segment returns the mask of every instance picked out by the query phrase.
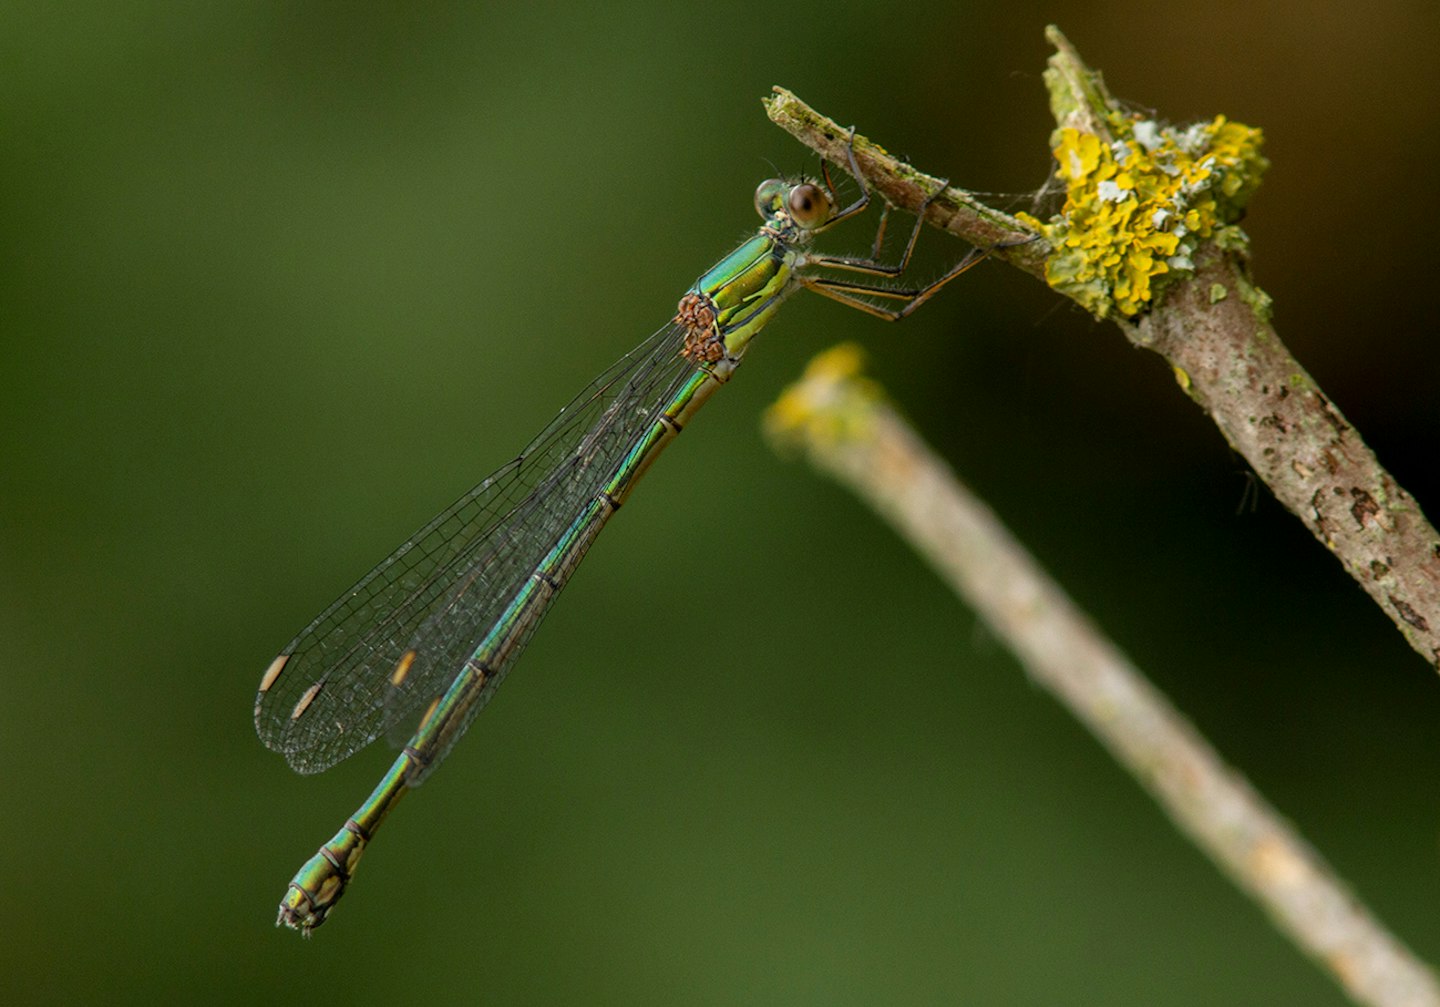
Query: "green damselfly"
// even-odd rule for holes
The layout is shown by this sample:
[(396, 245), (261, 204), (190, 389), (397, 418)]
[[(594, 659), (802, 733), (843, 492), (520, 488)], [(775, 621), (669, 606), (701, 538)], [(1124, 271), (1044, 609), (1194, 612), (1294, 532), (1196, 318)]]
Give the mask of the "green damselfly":
[[(368, 842), (401, 797), (431, 774), (493, 694), (591, 544), (655, 458), (738, 367), (751, 341), (791, 293), (803, 287), (888, 320), (902, 318), (987, 254), (976, 249), (928, 286), (906, 289), (817, 274), (819, 268), (897, 278), (908, 264), (933, 193), (921, 208), (898, 264), (879, 262), (890, 205), (885, 205), (869, 257), (828, 257), (808, 251), (813, 237), (865, 210), (871, 197), (855, 159), (853, 129), (846, 155), (861, 194), (842, 209), (827, 167), (818, 181), (769, 179), (756, 189), (755, 206), (763, 221), (757, 233), (700, 277), (680, 301), (675, 318), (594, 380), (522, 453), (456, 501), (356, 583), (286, 646), (262, 677), (254, 711), (259, 737), (301, 773), (320, 773), (385, 733), (403, 750), (355, 815), (294, 875), (276, 919), (308, 936), (340, 899)], [(867, 296), (904, 303), (882, 307)]]

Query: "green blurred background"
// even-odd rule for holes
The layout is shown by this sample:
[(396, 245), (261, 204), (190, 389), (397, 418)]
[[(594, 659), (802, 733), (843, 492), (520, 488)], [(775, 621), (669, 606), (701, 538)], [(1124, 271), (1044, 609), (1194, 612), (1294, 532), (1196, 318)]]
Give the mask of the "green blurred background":
[[(891, 534), (841, 491), (767, 449), (759, 414), (816, 350), (857, 338), (902, 407), (1113, 636), (1421, 955), (1440, 958), (1440, 682), (1321, 547), (1264, 493), (1248, 506), (1246, 470), (1161, 365), (1013, 269), (987, 263), (899, 328), (805, 297), (792, 304), (602, 540), (498, 700), (438, 775), (388, 825), (335, 918), (308, 943), (270, 926), (287, 878), (365, 795), (391, 757), (378, 745), (322, 777), (298, 778), (255, 739), (250, 710), (258, 675), (291, 634), (404, 536), (513, 452), (594, 374), (666, 319), (688, 282), (752, 228), (755, 182), (814, 162), (764, 117), (758, 100), (778, 83), (928, 169), (977, 190), (1024, 193), (1048, 175), (1043, 26), (1055, 20), (1121, 96), (1179, 122), (1221, 113), (1265, 128), (1273, 166), (1246, 222), (1282, 336), (1406, 486), (1440, 512), (1432, 233), (1439, 97), (1433, 4), (1057, 2), (893, 5), (354, 5), (260, 1), (233, 4), (6, 3), (0, 13), (0, 638), (6, 655), (0, 717), (0, 995), (6, 1002), (613, 1003), (1326, 1004), (1340, 993), (1272, 929)], [(962, 247), (930, 232), (929, 263), (950, 262)], [(864, 248), (863, 224), (828, 247)]]

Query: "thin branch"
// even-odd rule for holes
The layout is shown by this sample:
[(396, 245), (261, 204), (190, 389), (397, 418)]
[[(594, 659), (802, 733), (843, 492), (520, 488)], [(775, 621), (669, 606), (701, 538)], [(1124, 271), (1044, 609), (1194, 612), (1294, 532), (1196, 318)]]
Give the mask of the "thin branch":
[[(1010, 217), (953, 186), (929, 206), (926, 220), (978, 246), (991, 247), (1042, 231), (1048, 238), (997, 250), (995, 255), (1040, 278), (1095, 313), (1113, 318), (1132, 344), (1160, 353), (1169, 363), (1181, 388), (1210, 415), (1229, 444), (1242, 455), (1276, 496), (1336, 556), (1428, 663), (1440, 669), (1440, 538), (1415, 501), (1379, 463), (1361, 437), (1279, 339), (1269, 317), (1269, 299), (1249, 280), (1244, 233), (1218, 219), (1190, 257), (1140, 247), (1127, 229), (1116, 231), (1126, 241), (1097, 249), (1116, 262), (1150, 261), (1151, 269), (1128, 289), (1129, 305), (1110, 286), (1076, 285), (1073, 266), (1096, 232), (1079, 232), (1078, 216), (1056, 217), (1052, 225)], [(1096, 74), (1083, 64), (1064, 36), (1052, 27), (1048, 34), (1057, 49), (1046, 77), (1057, 122), (1077, 137), (1093, 136), (1103, 157), (1122, 142), (1125, 156), (1145, 153), (1133, 137), (1139, 124), (1116, 107)], [(857, 161), (867, 183), (893, 204), (915, 212), (941, 182), (897, 160), (867, 137), (854, 138)], [(813, 110), (793, 94), (778, 87), (765, 103), (771, 119), (833, 163), (845, 167), (850, 130)], [(1180, 228), (1164, 229), (1161, 216), (1149, 214), (1156, 222), (1152, 238), (1158, 245), (1170, 240)], [(1112, 141), (1111, 133), (1131, 129), (1130, 140)], [(1183, 201), (1172, 219), (1185, 219)]]
[(815, 465), (871, 504), (1014, 651), (1032, 678), (1073, 712), (1159, 802), (1179, 828), (1265, 909), (1278, 925), (1358, 1002), (1390, 1007), (1440, 1005), (1440, 989), (1433, 974), (1367, 910), (1295, 831), (1197, 732), (1064, 594), (983, 503), (970, 494), (884, 399), (876, 384), (859, 376), (859, 349), (843, 345), (816, 358), (803, 378), (772, 407), (768, 426), (781, 444), (799, 444)]
[[(992, 208), (965, 190), (950, 186), (928, 206), (926, 221), (980, 247), (1002, 246), (1014, 242), (1026, 242), (996, 249), (994, 255), (1042, 279), (1048, 246), (1044, 240), (1024, 241), (1037, 236), (1035, 230), (1009, 214)], [(939, 190), (945, 180), (924, 173), (898, 159), (865, 136), (854, 133), (854, 154), (867, 184), (893, 205), (916, 213), (929, 195)], [(832, 163), (848, 170), (847, 148), (853, 131), (820, 114), (788, 90), (777, 86), (764, 102), (769, 118)]]

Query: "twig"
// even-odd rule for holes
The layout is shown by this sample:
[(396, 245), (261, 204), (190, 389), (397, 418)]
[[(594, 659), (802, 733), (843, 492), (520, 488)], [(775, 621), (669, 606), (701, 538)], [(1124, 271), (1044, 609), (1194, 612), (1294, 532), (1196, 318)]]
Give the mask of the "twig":
[[(1049, 245), (1043, 240), (1024, 242), (1026, 238), (1038, 238), (1036, 231), (1015, 217), (988, 206), (964, 189), (948, 186), (928, 207), (925, 220), (978, 246), (989, 247), (1025, 242), (996, 249), (995, 255), (1042, 279)], [(867, 184), (893, 205), (916, 213), (927, 197), (938, 190), (945, 180), (924, 173), (897, 158), (865, 136), (854, 133), (854, 154)], [(847, 148), (851, 142), (852, 128), (842, 126), (811, 108), (794, 94), (778, 85), (764, 102), (769, 118), (832, 163), (848, 170)]]
[[(960, 189), (950, 188), (927, 210), (927, 221), (984, 248), (1040, 232), (1047, 238), (998, 250), (995, 255), (1050, 283), (1095, 314), (1114, 318), (1132, 344), (1158, 352), (1169, 362), (1181, 388), (1204, 410), (1280, 501), (1305, 523), (1394, 622), (1414, 649), (1440, 670), (1440, 538), (1415, 501), (1383, 467), (1355, 430), (1281, 342), (1269, 321), (1269, 299), (1248, 278), (1245, 235), (1223, 217), (1225, 195), (1198, 190), (1212, 201), (1211, 213), (1181, 238), (1176, 220), (1188, 220), (1185, 196), (1198, 206), (1200, 197), (1187, 191), (1137, 218), (1151, 229), (1148, 247), (1127, 227), (1108, 234), (1072, 207), (1082, 191), (1090, 195), (1089, 209), (1112, 210), (1126, 193), (1102, 170), (1073, 176), (1067, 211), (1049, 224), (1007, 216)], [(1057, 29), (1047, 33), (1057, 49), (1046, 77), (1057, 122), (1056, 154), (1092, 143), (1085, 155), (1156, 160), (1144, 141), (1162, 134), (1159, 126), (1126, 117)], [(914, 211), (940, 182), (897, 160), (864, 136), (855, 136), (856, 158), (868, 184), (893, 204)], [(851, 131), (813, 110), (789, 91), (778, 88), (765, 103), (771, 119), (836, 165), (847, 166), (844, 150)], [(1094, 264), (1102, 258), (1123, 264), (1145, 261), (1147, 267), (1110, 282), (1095, 276)], [(1230, 183), (1248, 197), (1264, 162), (1251, 149), (1252, 178), (1235, 171)], [(1201, 179), (1206, 168), (1202, 150), (1191, 161)], [(1188, 238), (1178, 255), (1166, 250)]]
[(884, 399), (876, 384), (859, 376), (859, 349), (842, 345), (816, 358), (803, 378), (773, 406), (767, 423), (781, 444), (800, 444), (814, 463), (872, 505), (1017, 654), (1032, 678), (1068, 707), (1159, 802), (1179, 828), (1270, 913), (1278, 925), (1361, 1003), (1413, 1007), (1440, 1004), (1440, 990), (1432, 973), (1372, 916), (1309, 846), (1143, 677), (1031, 558), (985, 505), (969, 493)]

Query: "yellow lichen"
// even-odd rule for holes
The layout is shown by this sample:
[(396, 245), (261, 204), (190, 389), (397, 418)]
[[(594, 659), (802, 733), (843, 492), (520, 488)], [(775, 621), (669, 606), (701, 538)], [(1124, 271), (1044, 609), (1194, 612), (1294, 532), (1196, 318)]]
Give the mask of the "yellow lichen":
[(1047, 282), (1103, 319), (1114, 310), (1127, 317), (1138, 315), (1154, 299), (1154, 280), (1168, 273), (1193, 271), (1193, 255), (1199, 243), (1233, 220), (1256, 187), (1267, 162), (1258, 152), (1262, 132), (1221, 117), (1180, 131), (1148, 120), (1111, 120), (1116, 139), (1107, 144), (1097, 136), (1068, 127), (1057, 131), (1056, 174), (1066, 185), (1066, 201), (1061, 213), (1046, 224), (1025, 213), (1021, 218), (1044, 233), (1053, 250), (1047, 264)]
[(856, 343), (841, 343), (814, 356), (800, 379), (786, 389), (765, 414), (766, 431), (780, 443), (801, 441), (832, 443), (850, 440), (862, 434), (876, 402), (884, 396), (875, 382), (863, 376), (864, 352)]

